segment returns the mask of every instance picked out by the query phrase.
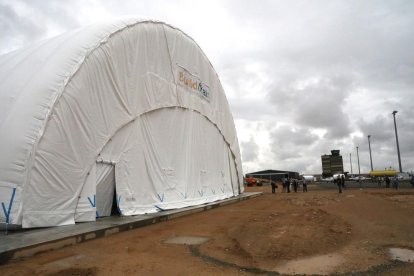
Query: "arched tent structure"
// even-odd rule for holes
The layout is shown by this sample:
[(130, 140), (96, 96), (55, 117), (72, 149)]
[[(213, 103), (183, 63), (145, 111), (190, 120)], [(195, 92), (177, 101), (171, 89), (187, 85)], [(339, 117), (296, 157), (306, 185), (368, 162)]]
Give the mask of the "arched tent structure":
[(0, 197), (3, 207), (0, 211), (2, 221), (28, 228), (72, 224), (78, 221), (94, 221), (96, 216), (110, 215), (114, 202), (123, 216), (155, 212), (165, 209), (177, 208), (210, 202), (238, 195), (243, 191), (240, 154), (234, 123), (224, 92), (217, 75), (204, 53), (194, 41), (180, 30), (161, 22), (123, 19), (94, 25), (60, 35), (27, 48), (0, 56)]

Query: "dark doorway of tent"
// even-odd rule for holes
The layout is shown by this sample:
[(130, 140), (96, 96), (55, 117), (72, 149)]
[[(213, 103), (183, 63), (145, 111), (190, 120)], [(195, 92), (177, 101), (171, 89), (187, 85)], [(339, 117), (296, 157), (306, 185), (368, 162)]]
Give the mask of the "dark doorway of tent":
[(96, 163), (96, 206), (97, 216), (101, 217), (114, 216), (119, 216), (120, 214), (117, 202), (116, 186), (115, 177), (115, 167), (113, 164), (101, 163)]

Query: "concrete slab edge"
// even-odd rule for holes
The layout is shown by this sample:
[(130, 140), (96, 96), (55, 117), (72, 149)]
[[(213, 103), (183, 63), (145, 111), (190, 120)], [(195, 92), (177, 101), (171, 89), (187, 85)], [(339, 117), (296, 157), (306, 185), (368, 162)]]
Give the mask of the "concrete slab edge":
[(122, 223), (101, 229), (76, 234), (55, 240), (47, 241), (32, 245), (25, 246), (0, 253), (0, 265), (5, 264), (11, 260), (20, 259), (36, 255), (42, 253), (70, 246), (91, 240), (130, 230), (165, 221), (209, 210), (219, 207), (260, 196), (263, 193), (251, 193), (247, 194), (243, 194), (236, 197), (227, 199), (220, 201), (208, 203), (203, 205), (190, 207), (158, 213), (158, 216), (150, 217), (144, 219)]

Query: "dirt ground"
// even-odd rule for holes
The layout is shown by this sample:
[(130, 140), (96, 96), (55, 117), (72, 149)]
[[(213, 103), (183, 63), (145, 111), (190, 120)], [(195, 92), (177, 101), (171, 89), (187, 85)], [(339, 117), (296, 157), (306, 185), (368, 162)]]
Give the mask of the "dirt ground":
[[(308, 193), (270, 193), (270, 187), (247, 187), (245, 191), (260, 191), (265, 194), (256, 198), (149, 226), (90, 241), (77, 245), (37, 255), (26, 259), (13, 261), (0, 267), (0, 275), (202, 275), (300, 274), (383, 275), (414, 275), (414, 262), (391, 261), (388, 248), (414, 249), (414, 189), (402, 189), (398, 191), (387, 189), (348, 189), (339, 195), (335, 189), (319, 190), (311, 188)], [(199, 245), (171, 244), (165, 242), (172, 237), (207, 237), (208, 241)]]

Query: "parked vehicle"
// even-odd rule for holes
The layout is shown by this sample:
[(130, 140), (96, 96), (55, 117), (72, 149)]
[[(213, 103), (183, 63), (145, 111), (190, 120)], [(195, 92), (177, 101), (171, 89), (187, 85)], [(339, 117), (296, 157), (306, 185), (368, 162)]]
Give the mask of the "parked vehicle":
[(256, 186), (257, 185), (257, 181), (256, 178), (251, 177), (247, 177), (246, 179), (245, 177), (245, 182), (246, 182), (248, 187)]
[(410, 180), (411, 178), (410, 174), (405, 172), (401, 172), (403, 173), (398, 173), (398, 176), (397, 176), (399, 180)]

